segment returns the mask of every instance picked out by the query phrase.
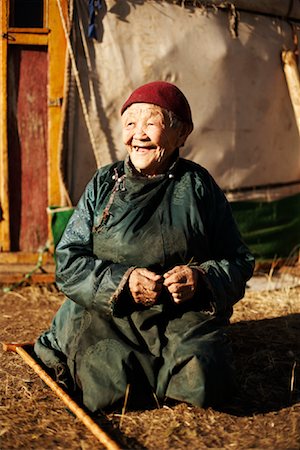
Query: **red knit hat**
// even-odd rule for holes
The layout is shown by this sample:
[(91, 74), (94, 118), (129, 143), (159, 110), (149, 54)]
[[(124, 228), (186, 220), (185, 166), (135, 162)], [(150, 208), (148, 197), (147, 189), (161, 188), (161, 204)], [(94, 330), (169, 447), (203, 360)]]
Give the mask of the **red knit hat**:
[(191, 111), (189, 104), (186, 98), (179, 88), (169, 82), (161, 81), (155, 81), (143, 85), (135, 89), (123, 105), (121, 109), (121, 116), (129, 106), (135, 103), (148, 103), (156, 105), (173, 112), (176, 116), (184, 122), (189, 124), (193, 129), (193, 125)]

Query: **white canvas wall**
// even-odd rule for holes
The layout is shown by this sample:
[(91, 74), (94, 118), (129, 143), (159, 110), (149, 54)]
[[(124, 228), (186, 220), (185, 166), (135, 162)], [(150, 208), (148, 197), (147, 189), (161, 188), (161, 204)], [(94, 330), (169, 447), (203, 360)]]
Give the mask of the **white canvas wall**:
[[(87, 30), (87, 6), (85, 0), (77, 0), (78, 13), (75, 17), (73, 29), (73, 46), (76, 51), (76, 58), (99, 159), (98, 166), (125, 157), (122, 144), (119, 112), (122, 104), (134, 88), (146, 82), (161, 79), (176, 83), (186, 95), (191, 105), (195, 128), (181, 154), (203, 165), (209, 170), (224, 190), (300, 181), (300, 158), (299, 135), (282, 68), (280, 55), (282, 50), (294, 48), (292, 28), (285, 19), (248, 12), (240, 11), (236, 39), (230, 34), (227, 10), (215, 10), (211, 8), (186, 8), (165, 2), (145, 1), (107, 1), (96, 21), (98, 40), (87, 39), (87, 54), (84, 53), (76, 17), (80, 17), (83, 29)], [(67, 177), (72, 199), (76, 202), (86, 183), (97, 167), (79, 102), (73, 87), (69, 100), (65, 151), (67, 155)], [(290, 2), (280, 2), (286, 6)]]

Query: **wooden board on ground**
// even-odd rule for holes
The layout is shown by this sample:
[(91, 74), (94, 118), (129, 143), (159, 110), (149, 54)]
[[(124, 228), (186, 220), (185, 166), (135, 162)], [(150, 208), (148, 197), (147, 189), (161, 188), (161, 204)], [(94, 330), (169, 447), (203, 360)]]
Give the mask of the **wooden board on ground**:
[(24, 282), (25, 283), (30, 283), (37, 284), (35, 283), (49, 284), (54, 283), (55, 279), (55, 264), (48, 263), (44, 265), (39, 268), (35, 265), (31, 264), (4, 264), (0, 262), (0, 284), (11, 284)]

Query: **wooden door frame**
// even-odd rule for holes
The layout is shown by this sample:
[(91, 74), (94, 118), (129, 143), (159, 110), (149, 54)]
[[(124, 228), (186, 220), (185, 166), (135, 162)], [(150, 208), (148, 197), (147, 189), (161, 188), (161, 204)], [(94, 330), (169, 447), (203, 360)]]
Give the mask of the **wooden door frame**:
[(0, 22), (1, 31), (0, 40), (0, 116), (2, 119), (0, 122), (0, 203), (1, 207), (0, 226), (0, 251), (10, 251), (10, 225), (9, 206), (8, 183), (8, 150), (7, 127), (7, 47), (8, 47), (6, 35), (7, 35), (7, 4), (5, 0), (1, 2), (0, 15), (1, 13)]
[[(7, 64), (9, 45), (38, 45), (47, 46), (48, 50), (48, 138), (47, 147), (48, 158), (47, 162), (48, 170), (47, 178), (48, 206), (60, 206), (61, 199), (59, 165), (60, 139), (62, 123), (62, 105), (64, 94), (65, 66), (66, 56), (66, 41), (57, 2), (60, 1), (65, 19), (67, 18), (68, 0), (44, 0), (44, 28), (12, 28), (8, 27), (9, 5), (9, 0), (2, 0), (0, 10), (0, 115), (1, 119), (0, 124), (0, 203), (1, 207), (0, 214), (0, 252), (11, 252), (10, 230), (9, 199), (8, 180), (8, 141), (7, 104), (8, 100), (7, 91)], [(28, 253), (19, 252), (18, 260), (22, 262), (22, 253), (24, 259), (28, 258)], [(49, 216), (48, 227), (49, 242), (51, 239), (51, 225)]]

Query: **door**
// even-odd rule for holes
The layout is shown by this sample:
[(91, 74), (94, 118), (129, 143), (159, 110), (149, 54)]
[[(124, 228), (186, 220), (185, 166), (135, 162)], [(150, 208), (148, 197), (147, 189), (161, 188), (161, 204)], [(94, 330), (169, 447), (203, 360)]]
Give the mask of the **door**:
[(67, 21), (67, 0), (32, 0), (28, 2), (21, 0), (1, 0), (0, 5), (0, 181), (0, 259), (4, 252), (17, 252), (21, 257), (17, 260), (22, 261), (22, 255), (36, 254), (51, 238), (50, 222), (47, 212), (47, 206), (60, 206), (59, 142), (63, 116), (62, 111), (64, 88), (66, 49), (66, 38), (62, 23)]

